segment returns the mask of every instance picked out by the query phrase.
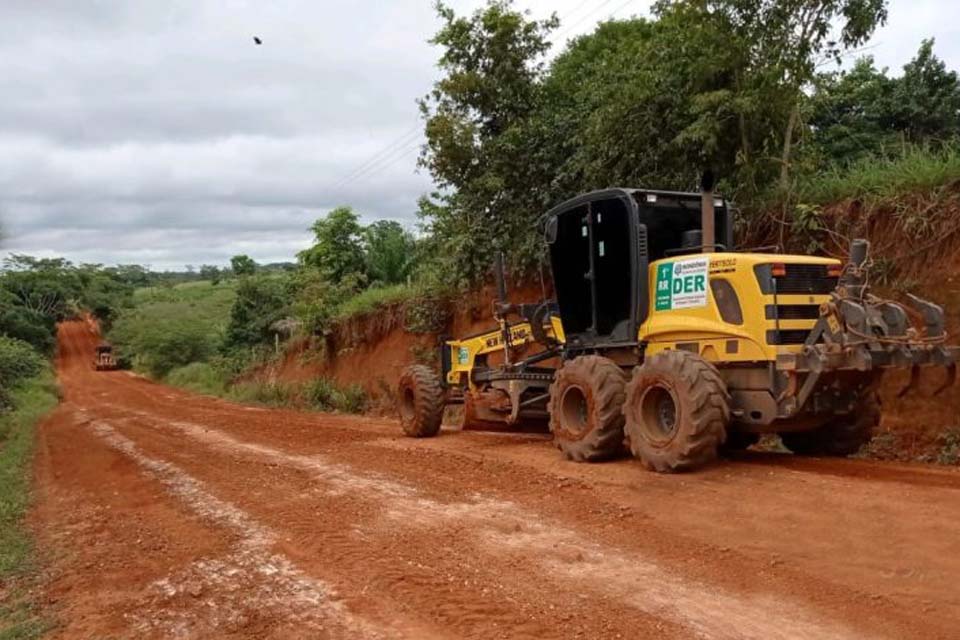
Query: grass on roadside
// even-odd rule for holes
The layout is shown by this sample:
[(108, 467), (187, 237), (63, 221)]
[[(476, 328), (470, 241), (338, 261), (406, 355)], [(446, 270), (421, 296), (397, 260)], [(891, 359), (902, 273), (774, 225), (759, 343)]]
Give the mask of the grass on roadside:
[(908, 193), (928, 191), (952, 184), (960, 178), (960, 144), (950, 144), (936, 150), (917, 145), (908, 146), (901, 154), (893, 157), (868, 157), (847, 167), (834, 167), (799, 179), (796, 189), (796, 196), (799, 202), (823, 205), (838, 202), (848, 198), (863, 198), (879, 200), (887, 200)]
[(415, 287), (401, 284), (384, 287), (372, 287), (361, 292), (340, 304), (335, 314), (335, 319), (342, 320), (356, 316), (361, 315), (379, 310), (388, 305), (405, 301), (418, 296), (419, 290)]
[(227, 380), (223, 372), (208, 362), (194, 362), (173, 370), (164, 378), (164, 382), (173, 386), (202, 394), (218, 396), (225, 395), (227, 388)]
[(245, 381), (232, 386), (225, 394), (227, 398), (240, 403), (260, 404), (273, 407), (304, 408), (319, 411), (337, 411), (343, 413), (359, 414), (367, 409), (369, 401), (366, 391), (359, 385), (348, 385), (340, 388), (328, 378), (319, 378), (303, 384), (296, 384), (279, 381)]
[(58, 401), (56, 384), (51, 373), (47, 372), (41, 376), (24, 382), (10, 393), (15, 409), (0, 415), (0, 583), (7, 591), (0, 591), (0, 640), (20, 640), (40, 637), (49, 626), (18, 585), (31, 568), (33, 562), (31, 542), (23, 526), (23, 518), (29, 505), (30, 497), (29, 471), (34, 447), (34, 427), (43, 416), (54, 408)]

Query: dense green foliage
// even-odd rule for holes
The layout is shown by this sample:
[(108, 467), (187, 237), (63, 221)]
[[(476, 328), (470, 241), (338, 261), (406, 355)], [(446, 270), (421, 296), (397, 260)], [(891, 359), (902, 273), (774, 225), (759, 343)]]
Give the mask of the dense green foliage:
[(250, 347), (268, 342), (277, 331), (275, 324), (287, 317), (291, 296), (289, 279), (278, 276), (256, 276), (242, 279), (236, 289), (236, 297), (232, 305), (223, 343), (227, 348), (242, 347)]
[(4, 336), (0, 336), (0, 398), (4, 390), (14, 388), (25, 380), (37, 376), (45, 367), (46, 363), (42, 355), (28, 343), (18, 339)]
[(63, 259), (37, 259), (29, 256), (11, 255), (5, 260), (3, 269), (0, 273), (0, 335), (24, 341), (44, 355), (52, 355), (55, 344), (56, 323), (83, 311), (92, 313), (104, 327), (108, 327), (123, 307), (129, 305), (134, 287), (133, 280), (138, 279), (142, 272), (128, 268), (104, 268), (100, 265), (75, 265)]
[(134, 296), (135, 306), (117, 320), (108, 336), (115, 346), (122, 361), (154, 376), (161, 377), (180, 367), (196, 362), (205, 361), (216, 355), (223, 338), (236, 295), (236, 286), (232, 283), (223, 283), (217, 286), (204, 282), (182, 284), (171, 288), (152, 288), (138, 290)]
[(415, 236), (396, 221), (378, 220), (364, 229), (365, 252), (365, 269), (370, 282), (380, 286), (402, 284), (410, 278), (416, 265), (417, 245)]
[(610, 21), (574, 40), (545, 67), (546, 44), (557, 22), (530, 20), (506, 0), (492, 0), (470, 16), (459, 16), (442, 3), (437, 8), (443, 25), (432, 41), (438, 46), (442, 76), (421, 103), (427, 141), (421, 160), (442, 191), (422, 200), (420, 208), (434, 251), (428, 268), (468, 286), (486, 277), (495, 249), (506, 248), (514, 265), (530, 269), (542, 258), (538, 225), (545, 210), (577, 193), (616, 185), (695, 190), (704, 171), (718, 176), (720, 189), (738, 201), (746, 217), (764, 216), (771, 199), (797, 203), (796, 187), (827, 166), (841, 166), (879, 154), (903, 153), (908, 143), (928, 145), (952, 140), (960, 129), (958, 76), (937, 59), (928, 40), (898, 78), (876, 69), (868, 58), (846, 72), (820, 72), (828, 62), (839, 62), (866, 41), (887, 16), (885, 0), (662, 0), (654, 5), (651, 18)]
[(231, 258), (231, 269), (234, 275), (239, 276), (245, 276), (252, 275), (257, 271), (258, 265), (253, 259), (248, 256), (243, 254), (239, 254)]
[(315, 236), (315, 244), (310, 248), (300, 253), (299, 257), (302, 264), (306, 267), (317, 269), (334, 282), (339, 282), (349, 277), (356, 277), (364, 274), (365, 268), (364, 254), (362, 245), (363, 229), (355, 212), (349, 207), (336, 207), (324, 217), (315, 221), (311, 228)]
[(913, 60), (904, 66), (902, 76), (890, 78), (886, 69), (877, 70), (871, 57), (859, 59), (850, 71), (825, 74), (818, 78), (810, 106), (810, 124), (815, 132), (814, 140), (821, 155), (831, 163), (841, 164), (873, 156), (889, 156), (901, 153), (908, 143), (941, 143), (955, 138), (960, 132), (960, 83), (956, 72), (947, 70), (943, 62), (934, 56), (932, 40), (925, 40)]

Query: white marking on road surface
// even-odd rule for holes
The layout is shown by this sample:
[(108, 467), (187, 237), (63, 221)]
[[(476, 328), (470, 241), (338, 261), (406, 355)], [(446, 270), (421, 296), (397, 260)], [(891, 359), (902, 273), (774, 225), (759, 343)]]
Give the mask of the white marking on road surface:
[[(133, 442), (105, 422), (87, 419), (78, 411), (83, 424), (89, 424), (94, 432), (110, 446), (129, 457), (204, 520), (227, 530), (237, 538), (226, 557), (200, 559), (176, 575), (156, 581), (152, 586), (153, 599), (162, 599), (162, 605), (132, 616), (139, 631), (159, 631), (170, 637), (194, 637), (205, 628), (228, 630), (245, 625), (250, 616), (266, 611), (301, 630), (306, 625), (325, 632), (323, 637), (356, 638), (379, 638), (385, 635), (346, 610), (330, 586), (303, 573), (286, 557), (272, 551), (275, 533), (235, 506), (212, 495), (203, 484), (173, 464), (147, 456)], [(177, 597), (200, 598), (206, 606), (177, 609)], [(203, 611), (203, 619), (198, 619), (197, 611)]]
[[(507, 547), (528, 558), (538, 558), (548, 575), (563, 585), (561, 578), (588, 584), (590, 589), (655, 616), (670, 619), (688, 628), (702, 638), (722, 640), (826, 640), (868, 637), (836, 623), (824, 620), (798, 602), (787, 601), (781, 596), (732, 594), (720, 588), (683, 579), (667, 569), (635, 553), (594, 543), (578, 532), (555, 522), (545, 521), (541, 515), (509, 502), (474, 494), (468, 502), (446, 503), (431, 499), (412, 486), (372, 472), (358, 471), (346, 464), (331, 461), (326, 456), (292, 454), (260, 444), (242, 441), (217, 429), (190, 422), (172, 421), (163, 423), (198, 441), (225, 452), (254, 456), (265, 461), (304, 471), (331, 487), (330, 494), (383, 498), (388, 507), (384, 514), (396, 526), (435, 528), (441, 522), (456, 523), (461, 531), (469, 532), (482, 547), (500, 552)], [(156, 418), (148, 413), (117, 407), (156, 423)]]

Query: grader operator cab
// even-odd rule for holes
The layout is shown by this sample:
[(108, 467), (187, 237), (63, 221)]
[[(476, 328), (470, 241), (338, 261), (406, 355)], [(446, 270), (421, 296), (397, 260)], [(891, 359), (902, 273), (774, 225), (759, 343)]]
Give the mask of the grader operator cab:
[(438, 434), (445, 405), (463, 403), (464, 426), (519, 426), (532, 422), (547, 422), (557, 447), (570, 459), (589, 462), (615, 457), (626, 448), (652, 470), (667, 472), (693, 469), (714, 459), (721, 451), (747, 448), (764, 433), (779, 433), (785, 445), (797, 454), (849, 455), (869, 440), (881, 417), (877, 389), (883, 371), (890, 368), (910, 368), (910, 388), (917, 385), (920, 366), (945, 366), (948, 375), (936, 394), (955, 382), (958, 347), (947, 347), (944, 314), (938, 305), (910, 296), (913, 309), (868, 293), (868, 242), (854, 239), (847, 264), (835, 259), (734, 249), (731, 212), (726, 202), (710, 193), (684, 193), (634, 189), (610, 189), (578, 196), (549, 211), (544, 228), (557, 300), (515, 306), (506, 300), (502, 259), (496, 263), (499, 299), (494, 308), (497, 329), (442, 344), (440, 374), (416, 364), (402, 374), (398, 394), (402, 428), (408, 436), (424, 437)]

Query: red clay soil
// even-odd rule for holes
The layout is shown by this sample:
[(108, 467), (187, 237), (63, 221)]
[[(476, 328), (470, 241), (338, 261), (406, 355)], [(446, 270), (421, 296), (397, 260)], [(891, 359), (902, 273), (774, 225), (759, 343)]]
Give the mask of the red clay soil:
[(751, 453), (694, 474), (669, 477), (647, 472), (630, 459), (594, 466), (566, 462), (543, 436), (445, 431), (434, 440), (405, 439), (394, 421), (245, 407), (172, 389), (123, 372), (94, 372), (90, 366), (96, 335), (82, 322), (61, 326), (59, 368), (66, 401), (40, 426), (33, 525), (49, 569), (43, 598), (59, 624), (52, 638), (722, 638), (956, 638), (960, 627), (960, 473), (951, 470), (852, 460), (797, 459), (787, 455)]

